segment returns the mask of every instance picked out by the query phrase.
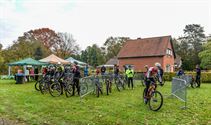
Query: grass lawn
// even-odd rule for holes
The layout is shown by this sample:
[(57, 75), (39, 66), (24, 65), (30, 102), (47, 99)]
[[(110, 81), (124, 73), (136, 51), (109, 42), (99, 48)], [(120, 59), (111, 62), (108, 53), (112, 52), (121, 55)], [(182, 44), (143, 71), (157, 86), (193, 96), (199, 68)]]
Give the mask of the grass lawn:
[(175, 98), (170, 97), (171, 86), (170, 82), (166, 83), (164, 87), (158, 87), (158, 90), (163, 94), (164, 98), (164, 103), (162, 108), (157, 112), (150, 111), (148, 108), (148, 105), (145, 105), (141, 97), (144, 87), (136, 86), (134, 90), (126, 90), (119, 92), (113, 89), (112, 94), (108, 96), (104, 94), (98, 98), (94, 95), (90, 94), (81, 100), (78, 96), (67, 98), (63, 96), (55, 98), (50, 96), (49, 94), (43, 95), (39, 92), (34, 90), (34, 83), (20, 84), (14, 84), (15, 82), (11, 80), (0, 80), (0, 124), (2, 123), (1, 119), (11, 123), (11, 124), (44, 125), (111, 125), (109, 124), (127, 125), (156, 124), (160, 125), (171, 124), (175, 125), (182, 124), (187, 124), (194, 125), (203, 124), (201, 125), (211, 124), (211, 84), (202, 84), (201, 88), (194, 89), (188, 88), (188, 100), (187, 105), (188, 109), (182, 111), (181, 107), (185, 104), (179, 100)]

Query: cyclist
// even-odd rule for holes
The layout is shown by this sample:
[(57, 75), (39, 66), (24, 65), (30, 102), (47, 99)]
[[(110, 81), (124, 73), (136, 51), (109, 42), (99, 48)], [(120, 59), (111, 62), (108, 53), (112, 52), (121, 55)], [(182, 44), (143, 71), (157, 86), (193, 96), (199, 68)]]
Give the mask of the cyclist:
[(160, 84), (162, 87), (163, 83), (162, 84), (163, 80), (162, 82), (163, 74), (163, 70), (160, 63), (155, 63), (155, 67), (156, 66), (158, 70), (157, 77)]
[[(65, 84), (63, 83), (64, 71), (64, 67), (63, 64), (62, 66), (60, 62), (58, 63), (59, 65), (57, 69), (56, 76), (58, 80), (58, 82), (61, 84)], [(63, 94), (63, 85), (61, 85), (61, 91), (62, 89), (61, 94)], [(53, 70), (52, 71), (53, 73)]]
[(74, 74), (73, 77), (73, 91), (72, 96), (76, 95), (75, 94), (75, 86), (77, 89), (78, 95), (80, 95), (80, 88), (79, 83), (79, 79), (81, 76), (79, 69), (80, 68), (76, 65), (79, 63), (75, 62), (74, 63), (74, 64), (72, 68), (72, 73)]
[(196, 65), (196, 78), (195, 82), (197, 83), (197, 87), (200, 87), (200, 80), (201, 74), (201, 70), (199, 66), (200, 65)]
[(125, 75), (125, 79), (127, 82), (127, 77), (126, 72), (128, 68), (128, 66), (126, 65), (123, 66), (124, 68), (125, 73), (124, 71)]
[(106, 69), (107, 68), (103, 65), (101, 68), (101, 74), (102, 76), (105, 75)]
[(119, 66), (115, 64), (114, 67), (114, 72), (115, 84), (117, 79), (118, 79), (119, 75)]
[(147, 78), (147, 73), (149, 68), (148, 65), (145, 65), (144, 67), (146, 70), (143, 74), (144, 79), (143, 77), (144, 82), (145, 86), (146, 84), (147, 80), (146, 82)]
[(128, 88), (130, 88), (130, 83), (132, 86), (132, 90), (133, 88), (133, 83), (134, 71), (129, 64), (127, 71), (126, 69), (126, 73), (128, 81)]
[(156, 82), (154, 78), (154, 76), (155, 78), (158, 72), (157, 66), (154, 67), (150, 67), (147, 72), (146, 75), (146, 84), (145, 82), (146, 86), (146, 89), (144, 98), (144, 102), (147, 103), (148, 99), (148, 90), (150, 86), (150, 84), (155, 84), (156, 87)]

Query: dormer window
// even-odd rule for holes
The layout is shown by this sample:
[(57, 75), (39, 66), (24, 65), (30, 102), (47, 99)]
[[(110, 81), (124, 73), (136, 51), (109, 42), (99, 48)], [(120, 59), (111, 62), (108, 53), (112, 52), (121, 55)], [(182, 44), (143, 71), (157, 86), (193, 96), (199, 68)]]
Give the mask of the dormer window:
[(166, 54), (172, 56), (172, 50), (168, 48), (166, 51)]

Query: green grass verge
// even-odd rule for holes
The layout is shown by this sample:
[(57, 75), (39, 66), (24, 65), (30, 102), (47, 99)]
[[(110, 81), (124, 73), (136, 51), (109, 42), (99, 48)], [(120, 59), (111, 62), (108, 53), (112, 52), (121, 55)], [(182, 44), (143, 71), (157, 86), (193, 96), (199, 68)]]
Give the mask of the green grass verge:
[(158, 112), (154, 112), (149, 110), (147, 105), (144, 104), (141, 96), (143, 91), (144, 87), (140, 86), (136, 86), (134, 90), (129, 90), (129, 89), (119, 92), (114, 89), (108, 97), (105, 93), (98, 98), (94, 95), (90, 94), (81, 100), (78, 96), (67, 98), (64, 96), (54, 98), (49, 95), (50, 94), (44, 95), (34, 89), (34, 83), (18, 84), (14, 84), (15, 82), (11, 80), (0, 80), (0, 117), (12, 120), (31, 125), (89, 125), (108, 125), (112, 124), (125, 125), (154, 124), (160, 125), (171, 124), (175, 125), (182, 124), (211, 124), (211, 85), (207, 84), (202, 84), (201, 88), (194, 89), (188, 88), (188, 96), (187, 109), (183, 111), (180, 107), (184, 106), (184, 103), (179, 100), (175, 98), (170, 97), (171, 85), (169, 81), (164, 87), (158, 87), (158, 90), (163, 94), (164, 98), (164, 103), (162, 108)]

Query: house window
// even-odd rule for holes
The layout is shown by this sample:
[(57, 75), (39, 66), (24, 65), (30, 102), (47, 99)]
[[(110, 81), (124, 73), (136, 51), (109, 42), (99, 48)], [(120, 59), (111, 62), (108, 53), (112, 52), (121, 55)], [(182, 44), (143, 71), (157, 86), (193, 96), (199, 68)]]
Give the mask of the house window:
[(166, 51), (166, 54), (172, 56), (172, 50), (168, 48)]
[(171, 67), (168, 63), (166, 66), (166, 72), (171, 72)]

